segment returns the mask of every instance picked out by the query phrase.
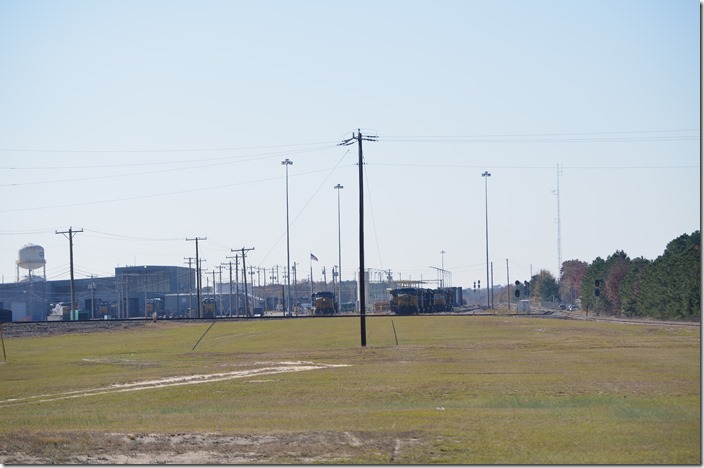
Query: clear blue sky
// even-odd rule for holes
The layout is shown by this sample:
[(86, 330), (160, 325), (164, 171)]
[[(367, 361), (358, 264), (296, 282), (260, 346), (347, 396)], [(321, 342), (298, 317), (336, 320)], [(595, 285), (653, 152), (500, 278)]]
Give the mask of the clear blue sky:
[(208, 237), (201, 244), (206, 270), (225, 262), (231, 248), (254, 247), (247, 262), (259, 267), (286, 266), (285, 168), (280, 162), (288, 157), (292, 262), (298, 262), (298, 278), (308, 274), (310, 251), (320, 259), (313, 263), (316, 280), (338, 262), (336, 184), (341, 183), (342, 279), (352, 279), (358, 265), (357, 148), (335, 145), (358, 129), (379, 136), (379, 141), (365, 143), (366, 267), (392, 271), (394, 278), (435, 279), (443, 261), (455, 286), (469, 287), (478, 278), (485, 284), (485, 179), (480, 175), (488, 170), (489, 251), (497, 284), (505, 284), (507, 258), (512, 282), (543, 269), (558, 273), (557, 186), (559, 166), (562, 259), (592, 260), (622, 250), (632, 257), (656, 258), (673, 238), (700, 228), (700, 3), (694, 0), (514, 1), (126, 1), (5, 1), (0, 2), (0, 240), (0, 273), (5, 282), (14, 281), (17, 250), (29, 242), (45, 247), (49, 279), (68, 278), (68, 240), (54, 231), (82, 227), (74, 239), (77, 276), (110, 276), (116, 266), (151, 264), (181, 265), (195, 250), (186, 237)]

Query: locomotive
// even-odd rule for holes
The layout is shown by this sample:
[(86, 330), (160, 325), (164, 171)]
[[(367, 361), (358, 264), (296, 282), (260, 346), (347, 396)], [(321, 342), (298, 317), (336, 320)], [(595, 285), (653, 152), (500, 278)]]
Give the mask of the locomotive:
[(98, 306), (98, 311), (99, 317), (106, 317), (112, 315), (112, 306), (109, 302), (103, 301), (101, 301)]
[(390, 293), (392, 297), (390, 301), (390, 307), (392, 312), (398, 315), (408, 315), (422, 313), (443, 312), (452, 310), (455, 303), (453, 288), (442, 288), (434, 289), (409, 287), (403, 288), (392, 289)]
[(338, 303), (336, 302), (334, 293), (326, 291), (317, 292), (312, 295), (312, 310), (315, 315), (332, 315), (338, 311)]
[(203, 318), (214, 318), (216, 314), (217, 304), (215, 299), (209, 298), (205, 298), (207, 299), (202, 300), (203, 308)]
[(148, 299), (146, 303), (145, 312), (145, 317), (151, 317), (153, 313), (157, 313), (158, 315), (162, 315), (164, 307), (163, 306), (163, 300), (160, 298), (154, 298), (152, 299)]

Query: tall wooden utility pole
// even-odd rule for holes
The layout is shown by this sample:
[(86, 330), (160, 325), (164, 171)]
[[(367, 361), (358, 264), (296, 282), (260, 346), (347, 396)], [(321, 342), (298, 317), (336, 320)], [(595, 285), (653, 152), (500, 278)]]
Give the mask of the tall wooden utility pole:
[(365, 286), (364, 244), (364, 212), (363, 171), (363, 154), (362, 141), (378, 141), (378, 136), (362, 135), (361, 130), (360, 129), (350, 138), (339, 143), (338, 146), (347, 146), (353, 144), (356, 139), (358, 146), (359, 202), (359, 254), (360, 264), (359, 275), (360, 280), (359, 284), (360, 318), (361, 346), (366, 347), (366, 328), (365, 315), (366, 311)]
[(226, 258), (235, 259), (235, 316), (239, 316), (239, 257), (237, 254), (234, 256), (226, 256)]
[(201, 309), (201, 267), (199, 257), (199, 240), (207, 240), (207, 237), (200, 238), (196, 237), (194, 238), (186, 238), (186, 241), (195, 241), (196, 251), (196, 276), (197, 302), (198, 318), (202, 318)]
[[(230, 261), (227, 263), (223, 263), (220, 265), (224, 266), (228, 266), (229, 264), (229, 301), (228, 314), (231, 318), (232, 314), (232, 299), (233, 293), (232, 262)], [(222, 291), (221, 293), (221, 298), (222, 296)]]
[(76, 233), (83, 232), (83, 229), (77, 230), (73, 230), (71, 226), (68, 231), (55, 231), (56, 234), (61, 234), (65, 235), (68, 234), (67, 238), (69, 239), (70, 266), (70, 284), (71, 306), (71, 316), (75, 315), (74, 314), (75, 297), (74, 276), (74, 271), (73, 248), (73, 238)]
[(192, 287), (193, 283), (192, 272), (192, 263), (193, 257), (184, 257), (184, 259), (188, 260), (189, 276), (189, 303), (188, 318), (192, 318)]
[(249, 316), (249, 312), (247, 296), (247, 274), (245, 256), (248, 251), (254, 250), (254, 247), (250, 248), (244, 248), (239, 249), (231, 249), (231, 252), (237, 252), (237, 251), (241, 252), (243, 267), (243, 276), (244, 286), (245, 316)]

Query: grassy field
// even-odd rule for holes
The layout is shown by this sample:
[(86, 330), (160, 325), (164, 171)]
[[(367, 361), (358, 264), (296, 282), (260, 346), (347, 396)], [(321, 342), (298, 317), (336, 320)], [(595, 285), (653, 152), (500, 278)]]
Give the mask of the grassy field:
[(367, 317), (368, 346), (359, 347), (359, 318), (305, 319), (216, 323), (193, 351), (193, 347), (211, 323), (152, 322), (136, 329), (34, 338), (6, 338), (7, 361), (0, 365), (0, 463), (315, 463), (596, 464), (701, 464), (700, 375), (700, 327), (618, 324), (535, 318), (451, 316), (446, 317)]

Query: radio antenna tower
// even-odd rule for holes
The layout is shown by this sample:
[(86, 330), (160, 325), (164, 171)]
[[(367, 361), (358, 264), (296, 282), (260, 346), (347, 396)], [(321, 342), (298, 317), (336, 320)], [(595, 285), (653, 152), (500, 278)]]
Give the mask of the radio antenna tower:
[(557, 282), (559, 287), (561, 283), (561, 270), (562, 264), (561, 241), (561, 230), (560, 207), (560, 178), (561, 172), (560, 167), (558, 162), (557, 167), (557, 184), (555, 194), (556, 192), (557, 204), (557, 245), (558, 259)]

